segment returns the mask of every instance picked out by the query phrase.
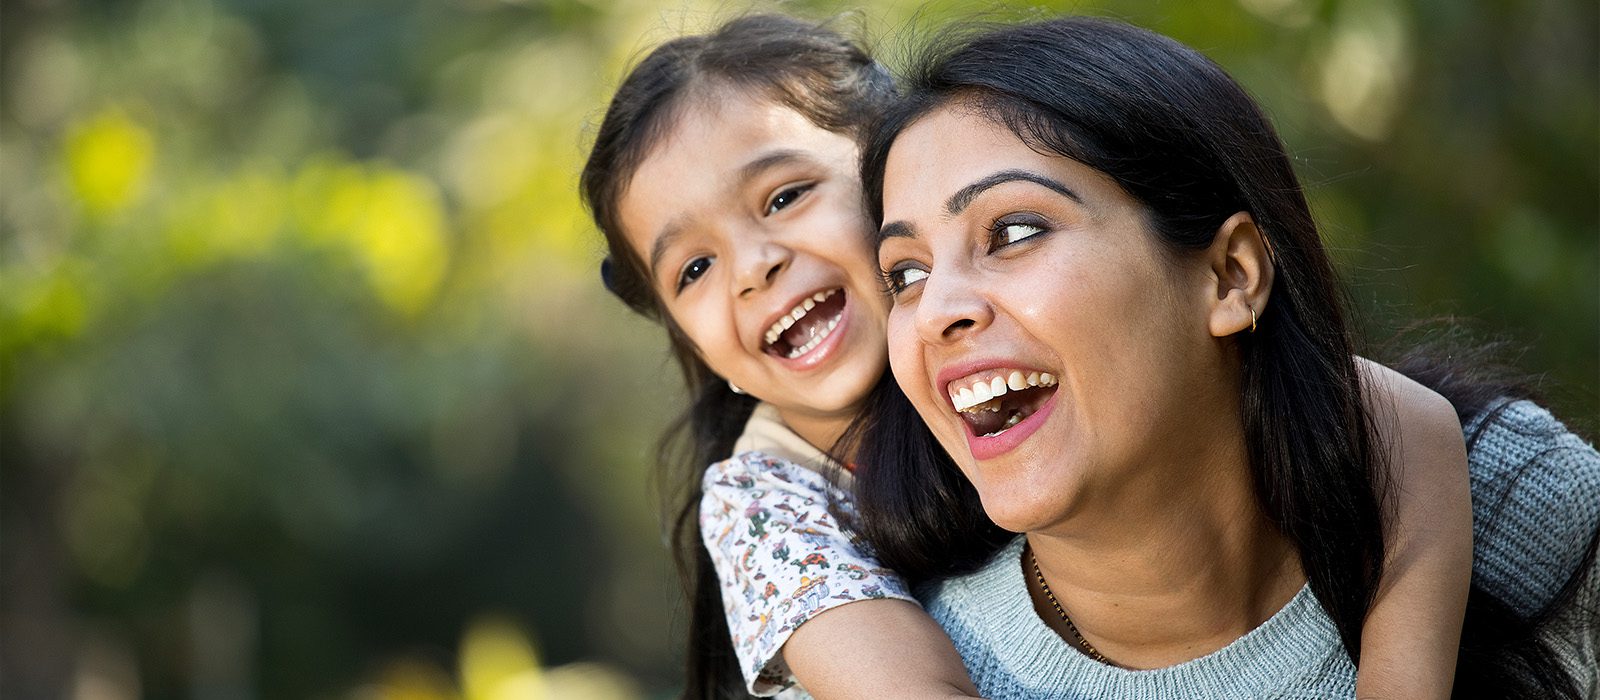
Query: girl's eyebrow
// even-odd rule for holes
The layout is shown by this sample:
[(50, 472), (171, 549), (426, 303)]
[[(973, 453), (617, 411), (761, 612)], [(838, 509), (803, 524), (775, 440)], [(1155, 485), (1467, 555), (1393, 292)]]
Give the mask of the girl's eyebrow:
[(653, 272), (658, 269), (661, 260), (678, 238), (682, 237), (685, 232), (686, 228), (681, 221), (675, 220), (668, 223), (661, 234), (653, 243), (649, 259), (649, 270)]
[(793, 163), (815, 163), (814, 159), (804, 152), (796, 149), (778, 149), (764, 154), (748, 162), (738, 170), (736, 177), (738, 182), (742, 183), (753, 179), (773, 168)]

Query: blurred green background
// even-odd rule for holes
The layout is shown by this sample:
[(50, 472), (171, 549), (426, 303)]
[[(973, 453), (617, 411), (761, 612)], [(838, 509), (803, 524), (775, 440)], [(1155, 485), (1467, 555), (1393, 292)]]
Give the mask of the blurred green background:
[[(549, 0), (151, 0), (143, 2), (8, 0), (0, 5), (0, 676), (7, 698), (662, 698), (675, 691), (680, 611), (650, 486), (649, 447), (680, 399), (662, 334), (606, 296), (595, 274), (601, 246), (576, 198), (575, 181), (593, 125), (625, 67), (649, 46), (748, 9), (740, 3)], [(1144, 1), (1055, 4), (1054, 8), (1123, 17), (1174, 36), (1213, 56), (1266, 103), (1297, 159), (1370, 337), (1380, 340), (1411, 319), (1456, 314), (1528, 348), (1520, 366), (1544, 375), (1552, 403), (1591, 436), (1600, 416), (1600, 114), (1595, 2), (1319, 0)], [(889, 55), (944, 19), (998, 4), (868, 6), (839, 20)], [(756, 6), (825, 17), (849, 6), (816, 2)]]

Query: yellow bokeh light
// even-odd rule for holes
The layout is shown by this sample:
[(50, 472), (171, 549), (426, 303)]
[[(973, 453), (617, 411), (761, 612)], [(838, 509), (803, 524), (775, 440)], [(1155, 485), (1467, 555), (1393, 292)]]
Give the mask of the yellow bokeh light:
[(150, 132), (132, 120), (121, 109), (109, 108), (70, 129), (65, 142), (65, 162), (73, 194), (89, 213), (96, 216), (114, 212), (132, 203), (145, 189), (154, 158), (155, 142)]
[(448, 250), (444, 239), (445, 219), (441, 197), (431, 181), (399, 170), (380, 170), (369, 180), (367, 202), (353, 239), (355, 250), (366, 266), (370, 281), (379, 298), (398, 311), (408, 314), (419, 312), (433, 297), (444, 275)]
[(546, 696), (545, 686), (536, 653), (530, 641), (514, 624), (501, 619), (485, 618), (474, 622), (468, 629), (462, 642), (460, 656), (460, 678), (464, 700), (537, 700)]

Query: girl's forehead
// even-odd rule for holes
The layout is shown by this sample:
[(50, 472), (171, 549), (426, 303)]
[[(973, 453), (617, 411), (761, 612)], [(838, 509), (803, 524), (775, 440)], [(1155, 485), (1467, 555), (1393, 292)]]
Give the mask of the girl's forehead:
[(852, 138), (820, 128), (794, 109), (757, 95), (726, 93), (692, 95), (670, 116), (658, 140), (646, 153), (620, 196), (619, 212), (625, 236), (642, 251), (649, 251), (657, 238), (673, 230), (736, 212), (746, 200), (765, 199), (766, 190), (798, 177), (854, 178), (859, 149)]

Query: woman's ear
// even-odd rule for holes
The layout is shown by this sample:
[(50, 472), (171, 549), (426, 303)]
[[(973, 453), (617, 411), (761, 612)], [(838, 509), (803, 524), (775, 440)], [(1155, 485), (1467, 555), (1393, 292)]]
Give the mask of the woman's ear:
[(1229, 217), (1219, 228), (1205, 254), (1215, 288), (1209, 311), (1208, 328), (1213, 337), (1226, 337), (1242, 332), (1253, 332), (1266, 308), (1274, 280), (1274, 268), (1268, 244), (1249, 213), (1241, 211)]

